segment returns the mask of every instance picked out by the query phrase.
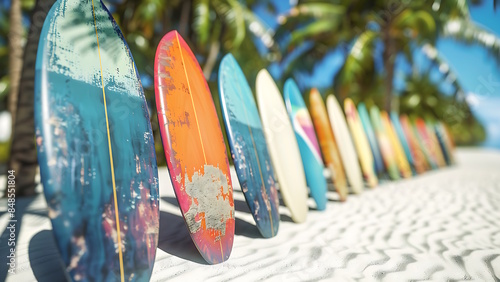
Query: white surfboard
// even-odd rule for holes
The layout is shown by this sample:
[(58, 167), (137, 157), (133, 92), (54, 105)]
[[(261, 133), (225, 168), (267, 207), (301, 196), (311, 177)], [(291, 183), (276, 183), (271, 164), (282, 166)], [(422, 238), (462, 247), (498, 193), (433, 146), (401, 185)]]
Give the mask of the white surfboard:
[(305, 175), (297, 141), (281, 95), (273, 79), (267, 71), (264, 69), (258, 73), (256, 81), (256, 95), (263, 126), (266, 141), (277, 179), (280, 185), (279, 187), (284, 203), (290, 209), (292, 220), (297, 223), (304, 222), (306, 218), (308, 209), (307, 200), (308, 196)]
[(357, 155), (354, 146), (346, 121), (345, 117), (336, 98), (333, 95), (329, 95), (326, 101), (328, 113), (333, 132), (337, 141), (341, 157), (345, 170), (348, 181), (353, 192), (357, 194), (361, 193), (363, 190), (363, 179)]

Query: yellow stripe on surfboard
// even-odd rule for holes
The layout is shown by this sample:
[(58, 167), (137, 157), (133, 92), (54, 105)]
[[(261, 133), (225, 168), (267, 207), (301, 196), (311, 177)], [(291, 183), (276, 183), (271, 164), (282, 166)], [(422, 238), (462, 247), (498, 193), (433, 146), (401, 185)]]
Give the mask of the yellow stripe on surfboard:
[[(178, 46), (182, 64), (187, 83), (189, 93), (194, 114), (197, 127), (197, 129), (204, 158), (205, 165), (206, 163), (207, 165), (207, 160), (206, 156), (203, 142), (200, 128), (198, 120), (196, 108), (195, 106), (191, 88), (185, 62), (183, 57), (181, 45), (180, 47), (180, 40), (177, 32), (175, 32), (177, 44)], [(219, 241), (220, 248), (221, 252), (221, 257), (223, 261), (224, 259), (224, 254), (222, 246), (222, 238), (220, 238)]]
[(101, 79), (103, 95), (103, 100), (105, 115), (107, 133), (109, 154), (113, 191), (114, 202), (115, 216), (117, 236), (119, 255), (120, 273), (121, 281), (125, 281), (124, 277), (123, 256), (121, 239), (119, 215), (117, 199), (117, 195), (115, 177), (113, 159), (112, 149), (111, 142), (108, 116), (107, 109), (106, 97), (103, 78), (103, 73), (99, 42), (94, 5), (94, 0), (92, 0), (92, 8), (94, 23), (95, 31), (97, 42), (97, 46), (100, 68)]

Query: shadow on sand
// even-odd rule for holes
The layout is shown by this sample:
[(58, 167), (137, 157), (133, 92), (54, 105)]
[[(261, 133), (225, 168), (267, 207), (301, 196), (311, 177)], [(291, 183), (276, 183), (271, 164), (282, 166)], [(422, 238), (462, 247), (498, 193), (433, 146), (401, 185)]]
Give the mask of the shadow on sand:
[(37, 281), (71, 281), (66, 276), (63, 263), (61, 260), (52, 232), (49, 230), (42, 230), (32, 237), (29, 244), (29, 259), (31, 268)]

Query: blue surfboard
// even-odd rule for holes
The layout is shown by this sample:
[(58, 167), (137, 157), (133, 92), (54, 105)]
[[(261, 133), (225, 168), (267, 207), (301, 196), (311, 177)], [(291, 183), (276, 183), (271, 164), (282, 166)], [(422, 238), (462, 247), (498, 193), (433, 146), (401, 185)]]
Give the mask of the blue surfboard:
[(453, 164), (453, 158), (449, 148), (447, 144), (448, 141), (446, 140), (447, 138), (444, 126), (441, 122), (436, 122), (433, 126), (441, 149), (447, 165), (449, 166)]
[(292, 79), (288, 79), (285, 83), (284, 90), (284, 98), (288, 113), (291, 120), (298, 143), (303, 165), (305, 171), (307, 184), (310, 190), (311, 196), (315, 200), (318, 210), (322, 210), (326, 209), (326, 195), (327, 187), (326, 180), (323, 174), (324, 167), (319, 146), (312, 122), (308, 110), (296, 83)]
[(406, 156), (410, 165), (411, 169), (414, 175), (416, 173), (414, 161), (411, 153), (409, 145), (401, 125), (399, 117), (396, 112), (391, 112), (390, 116), (391, 120), (396, 132), (397, 136), (399, 139), (404, 150)]
[(58, 0), (49, 12), (43, 26), (37, 55), (35, 85), (35, 123), (41, 179), (56, 242), (68, 275), (74, 281), (146, 281), (150, 279), (154, 262), (158, 239), (159, 221), (159, 206), (157, 164), (148, 108), (132, 56), (116, 23), (102, 2), (97, 0)]
[(385, 168), (381, 154), (375, 134), (375, 132), (371, 124), (371, 121), (365, 104), (361, 102), (358, 105), (358, 113), (360, 117), (362, 124), (368, 139), (373, 156), (374, 160), (374, 165), (376, 173), (379, 175), (384, 174)]
[(269, 238), (277, 234), (279, 226), (279, 201), (274, 174), (263, 131), (261, 122), (252, 92), (244, 75), (236, 60), (231, 54), (227, 54), (222, 60), (219, 70), (219, 92), (224, 122), (232, 156), (240, 185), (257, 226), (263, 237)]

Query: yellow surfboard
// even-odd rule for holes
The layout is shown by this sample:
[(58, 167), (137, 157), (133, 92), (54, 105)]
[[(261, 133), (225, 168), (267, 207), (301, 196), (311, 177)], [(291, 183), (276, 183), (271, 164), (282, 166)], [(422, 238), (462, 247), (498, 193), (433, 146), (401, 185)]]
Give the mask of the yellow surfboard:
[(349, 126), (351, 134), (352, 135), (355, 147), (358, 153), (358, 158), (360, 162), (363, 175), (364, 179), (367, 183), (369, 187), (375, 187), (378, 183), (378, 179), (375, 173), (374, 168), (374, 162), (373, 157), (370, 146), (357, 111), (356, 107), (353, 102), (349, 97), (344, 100), (344, 108), (347, 122)]
[(383, 123), (395, 154), (396, 162), (400, 172), (400, 175), (405, 178), (412, 177), (412, 172), (408, 160), (405, 155), (404, 150), (397, 136), (394, 128), (390, 120), (388, 113), (382, 110), (381, 115), (382, 123)]

